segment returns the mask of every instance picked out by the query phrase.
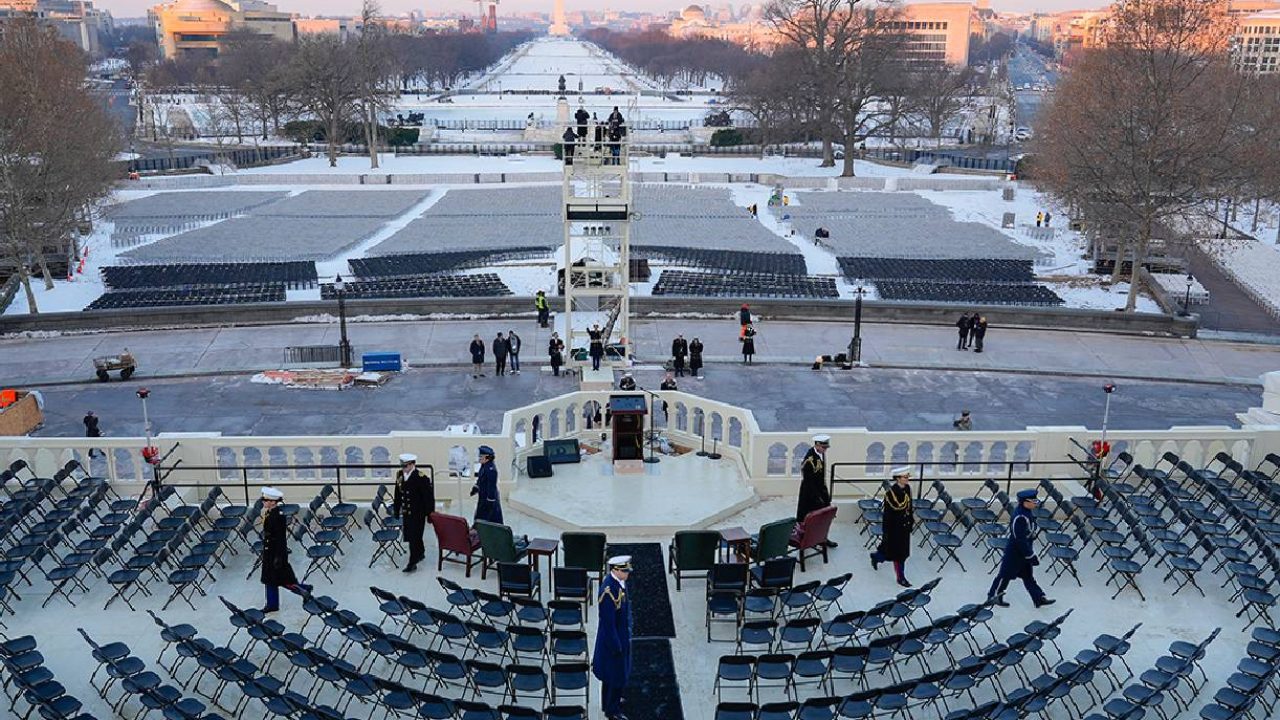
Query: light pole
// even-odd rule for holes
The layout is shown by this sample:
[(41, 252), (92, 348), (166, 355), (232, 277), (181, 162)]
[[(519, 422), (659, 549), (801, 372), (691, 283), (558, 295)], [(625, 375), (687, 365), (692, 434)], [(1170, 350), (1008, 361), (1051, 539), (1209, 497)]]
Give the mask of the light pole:
[(854, 333), (850, 345), (850, 364), (856, 365), (861, 363), (861, 325), (863, 301), (863, 297), (866, 291), (860, 284), (855, 291), (855, 304)]
[(352, 363), (351, 348), (347, 334), (345, 300), (345, 283), (340, 275), (336, 275), (333, 286), (337, 295), (340, 325), (340, 349), (342, 368), (350, 368)]
[(1185, 317), (1192, 315), (1189, 311), (1190, 294), (1194, 280), (1193, 275), (1189, 272), (1186, 277), (1185, 281), (1186, 285), (1186, 291), (1182, 308), (1179, 315)]

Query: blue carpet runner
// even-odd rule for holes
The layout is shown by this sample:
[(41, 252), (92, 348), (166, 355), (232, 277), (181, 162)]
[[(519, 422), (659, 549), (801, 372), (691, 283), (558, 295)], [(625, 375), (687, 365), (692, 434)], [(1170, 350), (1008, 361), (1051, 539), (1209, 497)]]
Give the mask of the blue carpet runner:
[(633, 571), (627, 582), (632, 605), (633, 624), (632, 655), (632, 673), (625, 696), (624, 711), (630, 720), (684, 720), (680, 690), (673, 659), (670, 639), (675, 637), (674, 621), (667, 583), (663, 546), (657, 543), (609, 544), (609, 555), (632, 555)]

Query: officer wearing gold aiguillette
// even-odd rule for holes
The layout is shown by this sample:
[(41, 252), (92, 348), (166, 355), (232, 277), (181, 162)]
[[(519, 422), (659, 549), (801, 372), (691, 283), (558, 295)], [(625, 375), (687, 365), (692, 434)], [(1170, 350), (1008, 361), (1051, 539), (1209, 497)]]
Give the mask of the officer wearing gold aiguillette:
[(608, 720), (627, 720), (621, 709), (623, 693), (631, 673), (631, 606), (626, 583), (631, 573), (631, 556), (614, 556), (607, 561), (610, 571), (601, 584), (597, 605), (599, 610), (599, 620), (592, 662), (593, 675), (602, 683), (602, 705), (605, 716)]
[(398, 456), (402, 467), (396, 474), (393, 501), (393, 511), (395, 516), (402, 519), (402, 534), (409, 547), (408, 563), (402, 572), (414, 572), (417, 563), (425, 558), (424, 536), (426, 524), (435, 506), (433, 481), (416, 469), (416, 455), (405, 453)]

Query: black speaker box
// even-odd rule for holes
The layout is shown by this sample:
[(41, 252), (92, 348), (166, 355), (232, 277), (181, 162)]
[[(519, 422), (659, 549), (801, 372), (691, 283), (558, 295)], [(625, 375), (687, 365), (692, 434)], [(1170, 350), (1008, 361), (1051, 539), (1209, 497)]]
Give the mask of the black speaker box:
[(579, 443), (577, 439), (559, 439), (555, 440), (544, 440), (543, 445), (543, 453), (552, 464), (575, 463), (580, 462), (581, 454)]
[(538, 478), (549, 477), (553, 475), (552, 465), (549, 459), (544, 456), (528, 456), (526, 459), (526, 470), (529, 477), (534, 478)]

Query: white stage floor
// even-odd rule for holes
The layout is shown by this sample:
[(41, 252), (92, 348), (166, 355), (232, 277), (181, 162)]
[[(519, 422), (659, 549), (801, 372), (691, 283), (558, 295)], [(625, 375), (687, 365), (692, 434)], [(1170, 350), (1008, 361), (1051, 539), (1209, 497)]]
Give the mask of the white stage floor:
[(740, 474), (735, 463), (729, 459), (711, 460), (689, 453), (679, 456), (660, 456), (660, 462), (644, 465), (644, 473), (615, 475), (613, 465), (600, 455), (584, 456), (582, 463), (553, 465), (554, 475), (549, 478), (530, 478), (522, 476), (505, 502), (516, 509), (566, 530), (616, 531), (624, 529), (631, 534), (669, 535), (677, 530), (705, 528), (756, 503), (757, 498), (753, 489)]

